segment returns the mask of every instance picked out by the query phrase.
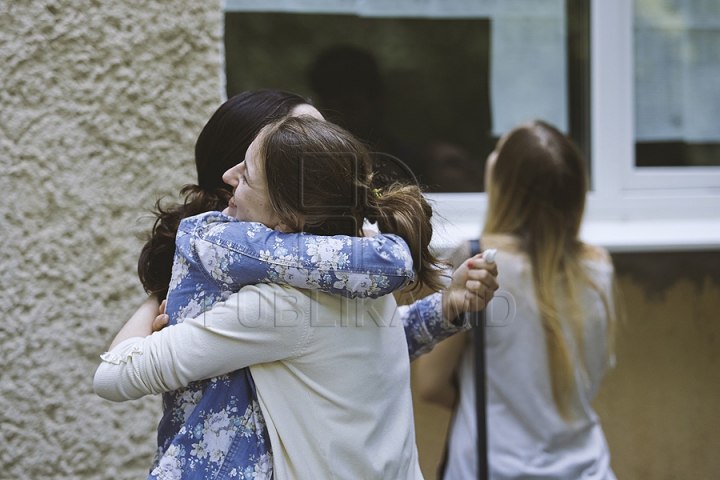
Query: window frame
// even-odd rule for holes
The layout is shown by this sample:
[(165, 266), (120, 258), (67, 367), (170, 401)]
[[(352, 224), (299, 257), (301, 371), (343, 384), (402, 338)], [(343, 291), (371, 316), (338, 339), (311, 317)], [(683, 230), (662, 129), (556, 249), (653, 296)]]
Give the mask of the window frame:
[[(710, 249), (720, 249), (720, 167), (635, 167), (633, 28), (634, 24), (633, 2), (625, 0), (590, 0), (590, 140), (592, 190), (588, 193), (586, 212), (580, 237), (587, 242), (602, 245), (614, 252)], [(443, 250), (463, 239), (476, 237), (480, 234), (487, 206), (487, 198), (485, 193), (438, 193), (429, 195), (438, 214), (432, 244), (439, 250)], [(302, 13), (339, 13), (354, 14), (355, 1), (299, 0), (225, 0), (224, 11), (275, 11)], [(480, 12), (464, 12), (456, 8), (451, 10), (434, 9), (416, 16), (454, 17), (475, 16)], [(399, 16), (388, 7), (371, 14), (378, 16)], [(471, 6), (472, 2), (461, 1), (457, 4)]]
[(633, 2), (621, 0), (592, 0), (591, 5), (591, 74), (593, 79), (591, 113), (593, 117), (593, 145), (599, 150), (592, 152), (602, 159), (593, 172), (594, 190), (600, 191), (619, 186), (621, 194), (629, 199), (646, 195), (654, 199), (716, 196), (720, 191), (720, 167), (635, 167), (634, 55), (633, 51), (634, 23)]

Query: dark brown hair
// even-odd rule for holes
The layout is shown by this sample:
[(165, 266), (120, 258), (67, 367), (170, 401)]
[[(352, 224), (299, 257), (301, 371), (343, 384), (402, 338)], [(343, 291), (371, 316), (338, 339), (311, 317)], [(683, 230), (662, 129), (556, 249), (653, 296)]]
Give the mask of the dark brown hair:
[(432, 234), (432, 209), (418, 186), (395, 183), (379, 191), (373, 187), (369, 153), (363, 144), (350, 133), (337, 125), (307, 116), (286, 118), (263, 129), (260, 139), (260, 155), (264, 160), (264, 167), (271, 204), (283, 222), (295, 230), (321, 235), (343, 235), (361, 236), (364, 219), (377, 223), (380, 231), (399, 235), (409, 246), (417, 275), (416, 287), (426, 286), (436, 291), (442, 288), (438, 266), (442, 263), (428, 250)]
[(160, 200), (156, 204), (154, 212), (156, 219), (150, 235), (142, 250), (138, 263), (138, 275), (146, 291), (162, 299), (166, 297), (170, 281), (175, 249), (175, 238), (181, 219), (212, 210), (221, 210), (227, 206), (232, 190), (222, 179), (223, 173), (243, 160), (248, 147), (259, 131), (266, 125), (290, 113), (293, 108), (310, 101), (291, 93), (268, 90), (256, 90), (242, 93), (231, 98), (219, 107), (207, 123), (198, 138), (195, 148), (195, 160), (198, 178), (198, 184), (186, 185), (181, 191), (184, 202), (163, 207)]

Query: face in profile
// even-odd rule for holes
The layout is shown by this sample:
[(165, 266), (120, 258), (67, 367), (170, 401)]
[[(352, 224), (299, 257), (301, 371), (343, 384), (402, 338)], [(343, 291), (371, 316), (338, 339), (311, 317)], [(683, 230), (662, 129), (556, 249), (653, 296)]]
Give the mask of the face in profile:
[[(258, 222), (271, 228), (283, 231), (289, 231), (288, 227), (284, 225), (272, 207), (269, 195), (267, 181), (265, 177), (264, 162), (260, 154), (260, 146), (264, 139), (264, 130), (261, 130), (246, 151), (245, 159), (239, 164), (225, 172), (223, 179), (227, 184), (233, 186), (233, 193), (226, 213), (241, 221)], [(293, 108), (290, 116), (310, 116), (321, 120), (325, 120), (322, 115), (314, 106), (307, 104), (300, 104)]]
[(246, 152), (245, 159), (239, 164), (225, 172), (223, 179), (227, 184), (233, 187), (233, 194), (229, 202), (227, 214), (241, 221), (258, 222), (274, 229), (281, 229), (281, 223), (279, 218), (272, 207), (267, 186), (267, 181), (265, 177), (263, 160), (260, 155), (260, 148), (264, 131), (261, 131), (250, 145)]

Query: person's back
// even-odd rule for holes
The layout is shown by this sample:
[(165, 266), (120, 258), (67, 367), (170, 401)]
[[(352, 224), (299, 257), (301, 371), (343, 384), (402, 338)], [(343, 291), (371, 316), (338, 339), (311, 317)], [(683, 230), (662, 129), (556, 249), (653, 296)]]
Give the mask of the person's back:
[[(612, 294), (612, 266), (607, 252), (581, 243), (579, 236), (587, 192), (587, 174), (584, 160), (576, 144), (555, 128), (538, 120), (515, 128), (499, 140), (486, 165), (487, 213), (481, 239), (482, 248), (497, 248), (498, 279), (506, 301), (496, 300), (490, 305), (486, 330), (486, 374), (487, 396), (488, 461), (491, 479), (613, 479), (605, 438), (591, 404), (607, 366), (612, 364), (612, 335), (616, 316)], [(477, 478), (476, 425), (472, 348), (452, 338), (446, 346), (438, 345), (435, 359), (428, 357), (421, 363), (422, 393), (425, 398), (451, 408), (459, 401), (451, 432), (446, 479)], [(450, 255), (456, 264), (471, 255), (468, 242)], [(459, 378), (459, 389), (452, 382)]]
[[(576, 395), (571, 405), (571, 420), (567, 421), (559, 414), (553, 395), (545, 336), (534, 291), (530, 260), (520, 247), (518, 239), (508, 235), (485, 235), (482, 239), (484, 248), (497, 248), (498, 279), (503, 292), (487, 312), (486, 335), (488, 454), (490, 479), (497, 480), (518, 478), (555, 479), (614, 479), (609, 462), (609, 452), (599, 420), (591, 405), (606, 370), (608, 340), (608, 313), (600, 295), (592, 288), (583, 289), (581, 296), (584, 359), (577, 345), (569, 345), (575, 372)], [(477, 478), (477, 451), (474, 354), (471, 342), (464, 350), (458, 369), (459, 401), (450, 432), (445, 480)], [(608, 298), (612, 298), (613, 267), (604, 249), (586, 246), (581, 253), (581, 262), (588, 275)], [(455, 252), (455, 261), (461, 261), (470, 254), (466, 245)], [(565, 337), (572, 343), (572, 334)]]
[(288, 328), (295, 341), (292, 354), (282, 360), (250, 366), (258, 391), (258, 396), (273, 446), (276, 478), (421, 479), (416, 450), (409, 379), (409, 362), (402, 322), (393, 296), (389, 295), (376, 299), (350, 299), (328, 294), (272, 285), (262, 296), (291, 297), (298, 308), (286, 311), (275, 319), (284, 323), (275, 328)]
[[(332, 293), (331, 297), (354, 296), (380, 296), (404, 285), (412, 274), (410, 269), (387, 274), (380, 272), (393, 270), (409, 262), (409, 254), (398, 237), (381, 235), (365, 239), (348, 237), (320, 237), (286, 234), (271, 230), (259, 223), (239, 222), (219, 212), (208, 212), (182, 220), (178, 229), (176, 256), (166, 307), (170, 325), (182, 323), (185, 319), (200, 316), (214, 305), (245, 285), (273, 281), (279, 284), (291, 284), (299, 288), (316, 289)], [(161, 442), (156, 465), (179, 465), (187, 454), (200, 470), (200, 465), (212, 472), (228, 468), (223, 460), (226, 451), (240, 457), (256, 456), (255, 464), (263, 466), (262, 459), (270, 454), (269, 446), (255, 440), (261, 435), (265, 436), (263, 412), (255, 408), (249, 411), (248, 373), (246, 368), (217, 378), (202, 380), (163, 394), (164, 404), (172, 407), (162, 418), (158, 428)], [(321, 264), (301, 248), (311, 244), (320, 246), (348, 264), (343, 265), (327, 260)], [(262, 261), (256, 257), (258, 251), (278, 251), (286, 252), (282, 257), (267, 256)], [(384, 284), (360, 287), (360, 280), (373, 277)], [(219, 411), (226, 425), (207, 428)], [(224, 440), (211, 447), (213, 435)], [(235, 406), (244, 401), (246, 407), (232, 408), (227, 401)], [(243, 423), (253, 434), (243, 435)], [(345, 277), (356, 279), (352, 284), (340, 280)], [(178, 412), (189, 412), (179, 419)], [(170, 448), (172, 441), (178, 448)], [(153, 468), (153, 474), (162, 470)], [(193, 448), (196, 443), (203, 448)]]

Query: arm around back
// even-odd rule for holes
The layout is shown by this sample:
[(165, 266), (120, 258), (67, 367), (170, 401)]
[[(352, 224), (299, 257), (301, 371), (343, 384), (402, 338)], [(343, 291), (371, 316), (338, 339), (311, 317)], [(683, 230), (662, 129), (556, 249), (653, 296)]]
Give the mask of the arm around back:
[(258, 285), (245, 287), (200, 316), (166, 328), (149, 336), (129, 338), (101, 357), (103, 361), (95, 374), (94, 385), (97, 394), (109, 400), (122, 401), (173, 390), (186, 386), (191, 382), (224, 374), (255, 364), (296, 357), (309, 338), (309, 297), (292, 288), (275, 285)]
[(209, 212), (182, 220), (178, 233), (177, 247), (186, 258), (196, 261), (209, 277), (222, 284), (222, 290), (235, 291), (245, 285), (261, 283), (284, 284), (304, 289), (317, 290), (353, 298), (376, 298), (403, 288), (415, 278), (412, 260), (408, 246), (402, 238), (391, 234), (368, 237), (332, 236), (321, 236), (304, 233), (285, 233), (273, 230), (259, 223), (242, 222), (218, 212)]

